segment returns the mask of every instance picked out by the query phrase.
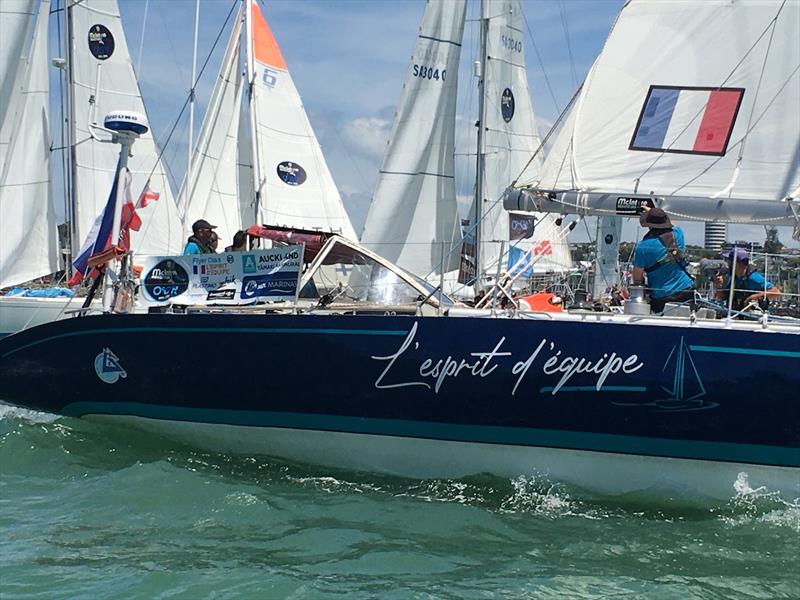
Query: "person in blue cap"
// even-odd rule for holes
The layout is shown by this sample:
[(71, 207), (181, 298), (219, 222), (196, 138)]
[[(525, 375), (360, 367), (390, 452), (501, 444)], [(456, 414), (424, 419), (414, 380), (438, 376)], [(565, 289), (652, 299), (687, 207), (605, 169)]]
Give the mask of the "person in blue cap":
[[(780, 289), (768, 280), (749, 263), (749, 256), (745, 248), (736, 247), (723, 251), (721, 257), (728, 261), (729, 273), (735, 269), (735, 276), (733, 280), (734, 291), (733, 306), (734, 310), (742, 310), (757, 304), (763, 307), (771, 300), (777, 299), (781, 294)], [(716, 297), (721, 300), (728, 300), (731, 283), (731, 277), (716, 276), (715, 282), (718, 287)]]
[(646, 272), (650, 294), (651, 313), (662, 313), (667, 302), (685, 302), (694, 298), (693, 279), (687, 270), (688, 262), (685, 256), (685, 244), (682, 229), (673, 226), (668, 216), (661, 208), (645, 208), (640, 217), (640, 224), (650, 230), (637, 245), (634, 254), (632, 275), (634, 285), (643, 285)]

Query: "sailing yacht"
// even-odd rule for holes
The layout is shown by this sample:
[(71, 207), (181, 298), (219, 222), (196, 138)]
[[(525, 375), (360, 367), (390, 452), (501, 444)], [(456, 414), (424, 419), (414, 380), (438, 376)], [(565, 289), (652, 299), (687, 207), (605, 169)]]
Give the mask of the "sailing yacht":
[[(18, 285), (58, 270), (56, 253), (57, 237), (50, 169), (50, 135), (47, 121), (49, 60), (47, 50), (49, 1), (40, 2), (37, 20), (36, 0), (12, 0), (0, 3), (0, 37), (3, 41), (3, 100), (0, 118), (3, 144), (0, 148), (0, 207), (2, 234), (0, 238), (0, 289)], [(93, 224), (104, 207), (116, 173), (118, 148), (103, 142), (96, 132), (106, 114), (114, 109), (146, 113), (122, 26), (117, 0), (67, 0), (65, 9), (67, 101), (68, 167), (65, 179), (69, 197), (67, 220), (70, 225), (70, 256), (76, 257)], [(138, 230), (131, 232), (131, 249), (138, 255), (180, 253), (184, 239), (183, 229), (159, 152), (151, 133), (147, 133), (138, 141), (135, 154), (129, 160), (130, 186), (134, 193), (147, 190), (159, 199), (138, 207), (137, 213), (142, 222)], [(84, 299), (9, 297), (0, 297), (0, 336), (67, 315), (69, 310), (79, 308)]]
[(236, 232), (253, 224), (295, 228), (324, 232), (334, 232), (353, 240), (356, 236), (276, 39), (255, 0), (245, 0), (234, 22), (216, 83), (189, 169), (193, 176), (185, 182), (179, 196), (185, 205), (185, 221), (189, 224), (202, 217), (217, 225), (220, 238), (229, 241)]
[[(502, 476), (537, 475), (575, 486), (575, 492), (728, 501), (745, 480), (791, 502), (800, 497), (800, 324), (766, 314), (759, 320), (716, 319), (704, 312), (658, 316), (569, 311), (545, 313), (467, 308), (454, 303), (424, 281), (368, 249), (333, 233), (290, 237), (293, 245), (295, 300), (229, 307), (212, 303), (172, 306), (170, 298), (235, 263), (250, 266), (251, 298), (285, 272), (258, 275), (255, 253), (215, 255), (214, 273), (193, 262), (178, 270), (180, 256), (151, 270), (159, 279), (153, 312), (94, 315), (49, 323), (0, 339), (0, 386), (5, 402), (63, 415), (121, 422), (219, 451), (268, 455), (323, 465), (415, 477), (460, 477), (484, 472)], [(607, 42), (543, 166), (537, 186), (512, 193), (523, 200), (583, 210), (610, 202), (621, 210), (649, 198), (670, 209), (684, 205), (731, 214), (750, 210), (755, 218), (788, 218), (793, 205), (797, 160), (800, 47), (794, 31), (800, 12), (797, 3), (696, 1), (674, 4), (633, 0), (625, 4)], [(707, 114), (715, 90), (727, 90), (734, 87), (741, 121), (722, 108), (684, 144), (684, 124), (670, 137), (673, 115)], [(615, 187), (634, 173), (654, 194), (619, 193)], [(584, 164), (585, 151), (600, 162)], [(167, 291), (161, 282), (176, 275)]]
[[(422, 277), (459, 269), (462, 251), (461, 221), (456, 200), (454, 165), (458, 68), (461, 53), (467, 2), (463, 0), (451, 2), (429, 2), (425, 9), (361, 240), (366, 246)], [(467, 245), (474, 271), (476, 258), (482, 284), (494, 278), (499, 262), (504, 271), (528, 253), (537, 255), (537, 271), (567, 271), (572, 265), (567, 244), (556, 240), (555, 217), (544, 215), (534, 226), (530, 217), (509, 216), (498, 200), (509, 182), (517, 177), (541, 145), (527, 79), (524, 48), (524, 18), (519, 0), (484, 0), (480, 3), (481, 25), (478, 77), (479, 94), (478, 139), (475, 193), (468, 221)], [(533, 164), (540, 167), (542, 153), (535, 154)]]

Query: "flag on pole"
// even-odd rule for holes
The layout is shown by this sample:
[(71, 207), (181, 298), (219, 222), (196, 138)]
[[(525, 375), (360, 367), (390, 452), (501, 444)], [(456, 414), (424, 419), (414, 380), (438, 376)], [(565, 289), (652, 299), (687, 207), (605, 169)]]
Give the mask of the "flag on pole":
[(73, 262), (74, 274), (67, 283), (71, 287), (78, 285), (86, 276), (93, 274), (89, 264), (90, 257), (105, 251), (109, 245), (112, 233), (120, 168), (118, 164), (110, 194), (103, 212), (97, 217), (85, 240), (77, 257)]

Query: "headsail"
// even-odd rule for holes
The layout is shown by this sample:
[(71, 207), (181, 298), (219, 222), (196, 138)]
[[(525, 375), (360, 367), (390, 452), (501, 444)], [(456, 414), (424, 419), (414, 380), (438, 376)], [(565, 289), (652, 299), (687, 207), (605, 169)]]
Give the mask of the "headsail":
[[(0, 179), (0, 288), (22, 283), (57, 270), (55, 216), (50, 195), (50, 139), (48, 125), (49, 90), (47, 41), (50, 0), (42, 0), (38, 15), (24, 11), (33, 7), (31, 2), (4, 2), (0, 4), (0, 37), (3, 71), (0, 76), (2, 104), (0, 109)], [(35, 20), (36, 24), (32, 42), (17, 34), (33, 32), (31, 25)], [(16, 48), (7, 46), (7, 41), (21, 44)]]
[[(543, 192), (568, 192), (553, 199), (538, 195), (542, 209), (567, 212), (586, 209), (601, 214), (619, 213), (629, 195), (654, 196), (657, 203), (678, 218), (751, 222), (789, 222), (792, 218), (790, 203), (782, 201), (800, 187), (800, 44), (797, 37), (800, 3), (777, 0), (738, 2), (707, 0), (676, 3), (630, 0), (623, 8), (584, 85), (573, 115), (574, 123), (562, 131), (555, 144), (563, 150), (549, 154), (542, 174), (527, 182)], [(516, 206), (510, 193), (507, 206)]]
[[(496, 272), (501, 240), (508, 242), (511, 238), (509, 214), (503, 208), (501, 197), (504, 189), (519, 176), (529, 161), (528, 170), (537, 171), (541, 168), (543, 155), (541, 151), (530, 161), (541, 144), (528, 84), (524, 48), (524, 23), (521, 2), (517, 0), (486, 0), (483, 4), (483, 18), (487, 24), (486, 43), (486, 71), (483, 75), (484, 97), (484, 167), (480, 230), (481, 246), (480, 253), (481, 271), (492, 275)], [(513, 243), (517, 249), (524, 251), (532, 250), (540, 255), (535, 264), (534, 271), (566, 271), (573, 265), (566, 241), (557, 240), (557, 230), (553, 217), (545, 216), (538, 220), (533, 236)], [(478, 213), (473, 206), (470, 215), (473, 220)]]
[(252, 97), (250, 105), (257, 182), (256, 189), (258, 223), (337, 232), (354, 240), (355, 234), (306, 113), (278, 45), (256, 2), (248, 2), (248, 80)]
[(236, 232), (242, 228), (237, 181), (238, 171), (239, 122), (240, 118), (243, 80), (241, 75), (240, 58), (241, 12), (235, 20), (216, 84), (207, 109), (202, 128), (192, 159), (192, 181), (185, 181), (179, 196), (186, 204), (185, 221), (187, 227), (197, 220), (203, 218), (218, 226), (217, 233), (223, 242), (228, 243)]
[(461, 241), (454, 178), (455, 121), (458, 68), (465, 17), (465, 0), (448, 2), (429, 2), (426, 7), (393, 125), (388, 145), (362, 236), (362, 244), (401, 266), (423, 277), (434, 271), (439, 272), (443, 249), (445, 258), (444, 272), (458, 268), (458, 251)]
[[(118, 145), (101, 143), (92, 138), (90, 125), (101, 125), (106, 114), (114, 110), (128, 110), (140, 113), (146, 113), (123, 31), (117, 0), (68, 0), (71, 47), (70, 57), (71, 127), (77, 240), (73, 240), (73, 247), (79, 247), (89, 231), (98, 214), (102, 211), (113, 181), (119, 150)], [(138, 140), (128, 166), (133, 177), (132, 188), (135, 195), (144, 189), (149, 176), (151, 190), (160, 194), (160, 199), (137, 211), (143, 223), (139, 231), (132, 233), (132, 249), (137, 254), (168, 254), (180, 252), (185, 237), (166, 174), (152, 135), (149, 131)]]

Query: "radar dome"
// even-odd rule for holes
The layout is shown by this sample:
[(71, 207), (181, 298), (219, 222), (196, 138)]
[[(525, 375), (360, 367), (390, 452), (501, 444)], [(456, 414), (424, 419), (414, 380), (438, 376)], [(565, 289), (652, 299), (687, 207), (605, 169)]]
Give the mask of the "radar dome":
[(113, 111), (106, 116), (104, 120), (104, 127), (110, 130), (118, 132), (129, 132), (141, 135), (145, 134), (149, 129), (149, 125), (146, 117), (139, 113), (131, 111)]

